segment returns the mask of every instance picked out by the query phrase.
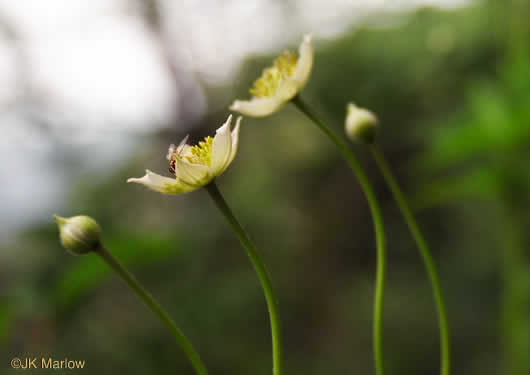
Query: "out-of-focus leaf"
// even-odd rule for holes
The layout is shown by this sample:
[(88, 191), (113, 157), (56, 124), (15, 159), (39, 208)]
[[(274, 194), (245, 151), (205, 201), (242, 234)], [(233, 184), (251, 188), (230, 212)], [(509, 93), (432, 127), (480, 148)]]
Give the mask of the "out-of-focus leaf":
[(469, 91), (467, 100), (463, 105), (464, 110), (456, 113), (450, 120), (443, 123), (434, 130), (431, 136), (431, 142), (425, 153), (418, 161), (417, 165), (423, 169), (433, 169), (447, 168), (472, 159), (489, 157), (501, 154), (520, 152), (526, 148), (530, 139), (530, 75), (528, 67), (522, 67), (520, 63), (507, 63), (502, 72), (503, 81), (484, 81), (474, 84)]
[(7, 340), (8, 334), (8, 328), (13, 316), (12, 311), (12, 309), (8, 303), (4, 301), (0, 301), (0, 343), (2, 343)]
[(468, 174), (439, 180), (425, 184), (420, 186), (417, 192), (414, 196), (416, 197), (413, 203), (415, 210), (418, 211), (430, 208), (436, 206), (460, 201), (464, 199), (482, 199), (486, 200), (495, 199), (498, 192), (496, 176), (488, 168), (477, 168)]
[[(178, 250), (173, 237), (168, 236), (158, 233), (154, 234), (126, 234), (109, 236), (105, 240), (106, 245), (111, 252), (123, 263), (128, 266), (144, 265), (156, 263), (175, 255)], [(62, 309), (66, 309), (79, 298), (97, 287), (111, 272), (109, 268), (99, 257), (92, 255), (79, 257), (79, 262), (75, 262), (64, 274), (62, 278), (58, 280), (55, 289), (56, 306)]]

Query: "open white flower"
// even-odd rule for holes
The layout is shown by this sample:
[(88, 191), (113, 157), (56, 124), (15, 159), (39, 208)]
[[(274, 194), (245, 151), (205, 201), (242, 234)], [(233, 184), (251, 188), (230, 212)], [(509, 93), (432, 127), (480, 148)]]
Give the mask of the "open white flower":
[(208, 136), (197, 145), (193, 146), (186, 144), (187, 136), (179, 146), (171, 145), (168, 152), (169, 170), (176, 176), (173, 178), (162, 176), (147, 170), (145, 175), (140, 178), (130, 178), (126, 181), (142, 184), (153, 190), (166, 194), (179, 194), (189, 192), (208, 184), (216, 177), (223, 173), (233, 160), (237, 152), (241, 117), (238, 117), (234, 130), (230, 130), (232, 116), (230, 115), (227, 120), (216, 132), (214, 138)]
[(231, 110), (253, 117), (263, 117), (271, 114), (277, 111), (286, 103), (298, 94), (305, 86), (309, 78), (312, 68), (314, 52), (310, 35), (305, 35), (304, 39), (299, 48), (299, 57), (297, 58), (294, 54), (287, 52), (275, 59), (272, 66), (267, 68), (263, 71), (262, 76), (255, 81), (253, 87), (250, 92), (253, 96), (249, 101), (235, 100), (230, 107)]

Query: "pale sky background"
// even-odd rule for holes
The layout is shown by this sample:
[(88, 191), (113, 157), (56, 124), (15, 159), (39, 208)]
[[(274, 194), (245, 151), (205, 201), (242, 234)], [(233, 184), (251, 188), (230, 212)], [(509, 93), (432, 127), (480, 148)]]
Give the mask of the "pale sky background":
[[(368, 22), (374, 14), (404, 12), (423, 6), (457, 7), (467, 4), (469, 0), (303, 0), (284, 1), (260, 0), (158, 1), (159, 22), (153, 22), (152, 9), (139, 0), (0, 0), (0, 173), (2, 180), (0, 187), (0, 243), (13, 237), (13, 231), (41, 220), (50, 220), (50, 214), (61, 208), (73, 176), (65, 173), (65, 160), (73, 159), (84, 173), (103, 175), (120, 166), (141, 137), (175, 123), (190, 126), (208, 110), (203, 93), (205, 87), (223, 86), (235, 79), (245, 58), (252, 55), (272, 54), (298, 42), (304, 32), (311, 32), (316, 40), (335, 38), (353, 25)], [(192, 98), (193, 107), (179, 105), (182, 97)]]

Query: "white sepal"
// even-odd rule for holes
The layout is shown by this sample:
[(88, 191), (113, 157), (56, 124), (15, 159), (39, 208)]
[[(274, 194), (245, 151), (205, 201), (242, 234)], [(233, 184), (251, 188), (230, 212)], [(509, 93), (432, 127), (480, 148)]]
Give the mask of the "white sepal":
[(225, 123), (217, 130), (212, 143), (212, 153), (211, 158), (210, 173), (215, 176), (220, 174), (225, 169), (227, 165), (231, 155), (232, 141), (232, 137), (230, 129), (232, 115), (230, 115)]
[(130, 178), (126, 181), (129, 183), (136, 183), (141, 184), (147, 187), (152, 190), (163, 193), (168, 194), (179, 194), (191, 191), (195, 189), (193, 186), (188, 185), (183, 182), (179, 180), (174, 178), (170, 178), (154, 173), (149, 170), (146, 170), (146, 174), (140, 178)]

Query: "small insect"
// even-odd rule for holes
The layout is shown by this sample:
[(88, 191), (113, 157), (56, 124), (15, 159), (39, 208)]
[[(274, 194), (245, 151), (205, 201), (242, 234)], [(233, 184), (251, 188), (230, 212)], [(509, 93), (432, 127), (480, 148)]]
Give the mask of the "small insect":
[(185, 135), (187, 136), (181, 141), (179, 145), (175, 147), (175, 145), (171, 144), (168, 150), (168, 153), (167, 158), (169, 161), (169, 167), (168, 169), (171, 174), (175, 175), (175, 170), (176, 158), (180, 156), (189, 138), (189, 135)]

